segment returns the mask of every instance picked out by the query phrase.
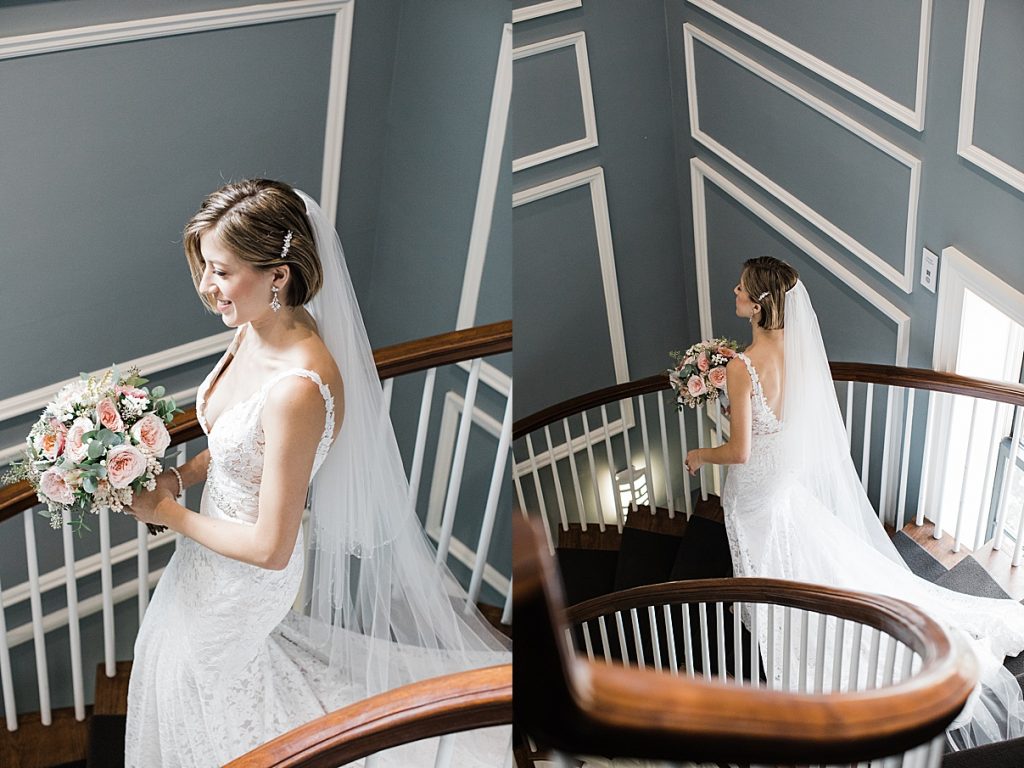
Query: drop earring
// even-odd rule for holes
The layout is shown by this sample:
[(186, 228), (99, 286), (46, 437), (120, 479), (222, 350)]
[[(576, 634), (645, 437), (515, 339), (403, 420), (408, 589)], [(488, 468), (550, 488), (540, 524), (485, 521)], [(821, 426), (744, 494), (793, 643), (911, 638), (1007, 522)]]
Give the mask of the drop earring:
[(278, 298), (278, 294), (279, 290), (278, 286), (272, 286), (272, 292), (273, 294), (271, 304), (270, 302), (270, 307), (274, 312), (278, 312), (282, 306)]

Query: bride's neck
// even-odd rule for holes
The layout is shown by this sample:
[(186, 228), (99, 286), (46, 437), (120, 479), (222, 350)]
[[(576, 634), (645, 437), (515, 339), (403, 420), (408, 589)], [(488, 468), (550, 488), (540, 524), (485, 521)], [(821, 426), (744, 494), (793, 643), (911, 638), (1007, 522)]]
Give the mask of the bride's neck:
[(774, 346), (782, 344), (784, 331), (781, 329), (770, 330), (762, 328), (755, 324), (752, 328), (752, 341), (750, 346), (758, 345), (761, 346)]
[(313, 332), (314, 322), (305, 307), (296, 307), (275, 315), (250, 322), (250, 332), (253, 337), (254, 347), (258, 349), (276, 349), (290, 346), (294, 343), (297, 331)]

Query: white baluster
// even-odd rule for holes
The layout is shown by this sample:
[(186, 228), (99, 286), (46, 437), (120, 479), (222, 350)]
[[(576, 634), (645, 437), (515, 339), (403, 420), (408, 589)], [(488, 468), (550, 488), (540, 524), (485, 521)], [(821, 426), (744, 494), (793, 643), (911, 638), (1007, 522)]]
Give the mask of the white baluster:
[(663, 605), (663, 617), (665, 622), (666, 632), (666, 643), (668, 647), (669, 663), (671, 672), (677, 676), (679, 671), (678, 664), (677, 651), (670, 604)]
[(767, 607), (767, 621), (766, 625), (767, 647), (767, 651), (765, 663), (765, 670), (767, 682), (767, 687), (772, 690), (775, 686), (774, 682), (775, 676), (775, 659), (776, 643), (775, 620), (775, 604), (769, 603)]
[(589, 661), (593, 662), (595, 660), (588, 622), (584, 621), (582, 624), (584, 643), (587, 656)]
[(894, 679), (896, 667), (896, 655), (899, 645), (895, 638), (890, 636), (886, 636), (887, 643), (885, 659), (883, 667), (883, 686), (887, 687), (892, 685)]
[(638, 667), (642, 668), (646, 666), (646, 663), (640, 629), (638, 613), (636, 608), (630, 608), (630, 615), (635, 647)]
[(655, 606), (648, 606), (648, 617), (651, 636), (653, 658), (656, 671), (662, 671), (662, 665), (659, 636), (656, 618)]
[(438, 743), (435, 761), (435, 768), (447, 768), (451, 765), (451, 761), (454, 750), (454, 744), (455, 734), (447, 734), (439, 738)]
[(140, 626), (148, 606), (149, 592), (149, 558), (148, 539), (149, 533), (145, 524), (139, 523), (137, 527), (137, 577), (139, 616)]
[(999, 444), (997, 433), (1000, 415), (1003, 410), (1003, 404), (992, 403), (992, 419), (987, 433), (988, 437), (989, 447), (983, 478), (983, 491), (979, 505), (977, 523), (973, 548), (976, 550), (981, 548), (985, 542), (986, 525), (991, 520), (988, 511), (991, 505), (995, 471), (995, 462)]
[(859, 689), (859, 671), (862, 647), (862, 640), (864, 625), (859, 623), (854, 623), (853, 637), (851, 645), (851, 656), (850, 671), (848, 687), (848, 692), (852, 692)]
[(787, 691), (791, 691), (792, 651), (792, 610), (790, 606), (783, 606), (783, 638), (782, 679), (782, 690)]
[(964, 517), (964, 507), (967, 489), (967, 483), (971, 468), (975, 441), (975, 427), (979, 402), (979, 398), (973, 398), (968, 437), (967, 450), (961, 484), (960, 494), (957, 509), (957, 514), (955, 526), (955, 534), (953, 552), (959, 552), (961, 547)]
[[(1009, 494), (1010, 482), (1016, 467), (1019, 443), (1021, 439), (1024, 416), (1024, 407), (1016, 407), (1014, 420), (1011, 429), (1009, 459), (1003, 477), (1000, 490), (995, 538), (993, 549), (1000, 550), (1003, 539), (1007, 512), (1007, 501)], [(1018, 545), (1022, 540), (1019, 533), (1017, 539)], [(1024, 514), (1020, 519), (1024, 522)]]
[[(557, 465), (557, 459), (554, 450), (549, 428), (546, 424), (543, 429), (549, 458), (550, 458), (549, 467), (552, 475), (561, 522), (564, 530), (568, 531), (568, 518)], [(509, 403), (513, 402), (509, 397)]]
[(421, 400), (413, 458), (409, 481), (410, 487), (410, 507), (415, 510), (417, 502), (421, 478), (433, 399), (433, 395), (436, 378), (437, 368), (430, 368), (426, 373)]
[(103, 604), (102, 616), (104, 643), (104, 655), (105, 673), (108, 678), (114, 677), (116, 673), (115, 642), (111, 549), (110, 536), (109, 509), (103, 506), (99, 511), (99, 522), (101, 565), (101, 588)]
[[(694, 409), (696, 424), (698, 449), (704, 448), (704, 429), (702, 421), (702, 411), (699, 407)], [(707, 494), (705, 478), (705, 465), (702, 465), (697, 472), (697, 478), (700, 485), (701, 497), (702, 501), (707, 501)]]
[[(520, 508), (524, 516), (529, 519), (523, 491), (519, 476), (513, 471), (513, 483), (519, 502)], [(546, 514), (542, 514), (541, 519), (543, 528), (548, 545), (550, 554), (555, 556), (555, 546), (552, 534), (550, 522), (547, 518)], [(543, 501), (541, 505), (543, 510)]]
[[(940, 400), (939, 393), (927, 393), (928, 401), (926, 411), (926, 421), (924, 447), (921, 464), (921, 475), (919, 483), (918, 504), (916, 516), (916, 526), (924, 525), (925, 515), (925, 504), (927, 497), (927, 490), (930, 479), (930, 467), (931, 443), (935, 438), (934, 432), (936, 415), (940, 407)], [(941, 527), (936, 524), (933, 529), (933, 538), (941, 539)]]
[[(716, 447), (724, 444), (722, 421), (720, 408), (715, 400), (714, 413), (712, 417), (712, 402), (705, 404), (708, 411), (709, 418), (715, 423), (717, 440), (715, 444)], [(725, 465), (719, 464), (713, 464), (713, 472), (715, 480), (716, 493), (720, 496), (722, 491), (724, 480)]]
[[(684, 470), (682, 474), (685, 499), (687, 522), (692, 516), (692, 503), (690, 477), (684, 466)], [(681, 444), (682, 455), (684, 460), (688, 452), (688, 447), (683, 411), (677, 411), (678, 420)]]
[(6, 621), (2, 596), (4, 591), (0, 583), (0, 686), (2, 686), (6, 720), (6, 724), (9, 731), (14, 731), (18, 729), (17, 715), (11, 665), (7, 637)]
[(841, 677), (844, 649), (844, 637), (846, 625), (846, 620), (836, 617), (836, 631), (834, 645), (832, 667), (833, 674), (831, 684), (831, 693), (838, 693), (841, 689)]
[(819, 694), (823, 693), (824, 677), (824, 672), (827, 660), (826, 651), (826, 637), (829, 620), (828, 615), (819, 613), (817, 617), (818, 628), (815, 653), (816, 660), (816, 664), (814, 686), (814, 693)]
[(665, 478), (668, 506), (668, 515), (670, 519), (675, 516), (674, 495), (671, 476), (672, 474), (671, 468), (672, 466), (669, 461), (668, 434), (666, 426), (665, 409), (663, 394), (663, 390), (659, 390), (657, 394), (662, 447), (663, 467)]
[(501, 624), (506, 626), (511, 625), (512, 621), (513, 592), (512, 585), (512, 580), (510, 579), (509, 589), (505, 597), (505, 602), (500, 620)]
[(620, 611), (615, 611), (615, 617), (616, 627), (619, 643), (622, 662), (626, 667), (630, 666), (628, 649), (627, 645), (623, 620)]
[[(622, 405), (625, 401), (631, 403), (631, 399), (624, 401), (620, 401), (620, 419), (623, 426), (622, 433), (626, 455), (626, 468), (630, 476), (630, 489), (629, 500), (631, 512), (637, 512), (637, 503), (633, 473), (632, 449), (628, 426), (625, 419), (626, 408)], [(616, 488), (615, 498), (619, 499), (618, 489)], [(650, 497), (650, 492), (648, 492), (648, 501)]]
[[(536, 460), (531, 435), (526, 435), (525, 442), (527, 447), (528, 455), (529, 470), (532, 477), (539, 509), (542, 519), (550, 526), (552, 522), (549, 517), (541, 481), (539, 475), (539, 471), (538, 464)], [(568, 525), (567, 520), (563, 520), (563, 529), (568, 531)]]
[(899, 498), (897, 516), (897, 530), (902, 530), (905, 524), (905, 515), (910, 455), (912, 444), (912, 432), (915, 388), (907, 388), (907, 393), (905, 425), (904, 430), (904, 441), (902, 451), (899, 487)]
[(707, 604), (703, 602), (698, 603), (699, 622), (701, 633), (702, 671), (705, 678), (711, 678), (709, 635), (707, 611)]
[(386, 410), (390, 411), (394, 381), (394, 378), (390, 378), (385, 380), (382, 385), (384, 401)]
[(595, 509), (600, 532), (604, 532), (606, 528), (597, 478), (597, 473), (596, 464), (593, 451), (593, 446), (586, 411), (581, 412), (583, 426), (584, 436), (595, 504)]
[(80, 722), (85, 719), (83, 666), (76, 573), (73, 535), (70, 525), (70, 513), (66, 510), (63, 514), (64, 525), (62, 529), (63, 549), (65, 568), (67, 606), (73, 701), (75, 712), (75, 719)]
[(39, 697), (41, 721), (44, 726), (48, 726), (52, 723), (46, 651), (43, 623), (36, 542), (33, 520), (35, 509), (29, 509), (23, 513), (27, 567), (30, 585), (30, 597), (37, 678)]
[(734, 602), (732, 607), (733, 615), (733, 629), (734, 639), (733, 643), (734, 663), (734, 676), (736, 684), (742, 684), (743, 678), (742, 632), (742, 624), (741, 620), (742, 604), (738, 602)]
[(692, 640), (692, 628), (689, 609), (690, 605), (685, 603), (681, 605), (683, 624), (684, 648), (685, 664), (688, 675), (691, 677), (695, 677), (694, 656)]
[(874, 386), (870, 381), (867, 385), (866, 405), (865, 406), (861, 472), (861, 479), (864, 490), (867, 492), (868, 486), (870, 465), (871, 432)]
[(881, 635), (881, 631), (875, 628), (868, 629), (872, 636), (869, 654), (867, 674), (867, 690), (871, 690), (877, 687), (877, 679), (880, 651)]
[[(487, 563), (489, 547), (494, 528), (498, 504), (506, 472), (513, 420), (512, 395), (510, 386), (497, 449), (476, 552), (469, 592), (469, 598), (465, 606), (466, 614), (470, 613), (478, 600), (482, 585), (484, 571)], [(552, 454), (552, 467), (555, 461)]]
[(902, 662), (901, 674), (898, 682), (902, 682), (907, 680), (911, 677), (915, 655), (910, 647), (904, 645), (904, 651), (905, 651)]
[(604, 616), (599, 616), (598, 621), (600, 636), (602, 644), (602, 650), (604, 661), (609, 664), (612, 660), (609, 637), (607, 627)]
[(719, 678), (723, 681), (727, 679), (725, 635), (724, 606), (723, 602), (716, 602), (715, 606), (716, 610), (716, 624), (717, 658)]
[[(1022, 561), (1022, 552), (1024, 552), (1024, 508), (1022, 508), (1016, 536), (1016, 542), (1012, 562), (1012, 566), (1016, 567), (1020, 565)], [(1007, 473), (1014, 467), (1012, 464)]]
[(651, 454), (644, 400), (644, 396), (640, 394), (637, 398), (639, 406), (639, 413), (641, 425), (641, 431), (645, 462), (645, 467), (644, 471), (648, 492), (648, 503), (651, 515), (655, 514), (657, 505), (655, 485), (653, 483), (653, 478)]
[(808, 654), (809, 646), (809, 632), (810, 614), (803, 610), (798, 609), (796, 614), (800, 624), (800, 667), (798, 673), (798, 690), (802, 693), (807, 693), (807, 677), (809, 658)]
[(624, 526), (624, 516), (619, 494), (615, 471), (616, 463), (613, 452), (611, 442), (609, 424), (606, 405), (602, 404), (600, 408), (606, 453), (606, 456), (612, 493), (611, 496), (615, 510), (618, 533), (621, 533)]
[(477, 358), (472, 361), (465, 396), (463, 410), (460, 420), (450, 478), (446, 495), (436, 557), (436, 562), (440, 564), (446, 561), (454, 524), (454, 520), (462, 481), (465, 461), (472, 423), (472, 419), (482, 362), (481, 358)]
[(758, 627), (760, 610), (762, 606), (752, 602), (750, 610), (750, 620), (751, 624), (750, 629), (751, 636), (750, 651), (750, 673), (751, 685), (755, 688), (760, 687), (760, 678), (759, 631)]
[(883, 440), (882, 470), (879, 501), (878, 509), (880, 518), (884, 521), (888, 518), (887, 513), (889, 501), (889, 486), (890, 464), (893, 411), (893, 386), (886, 386), (886, 401)]
[(848, 446), (852, 451), (852, 420), (854, 400), (854, 381), (848, 381), (846, 388), (846, 402), (845, 425), (848, 441)]
[(579, 517), (580, 524), (583, 531), (587, 531), (587, 517), (582, 495), (580, 482), (571, 433), (567, 418), (563, 418), (562, 422), (567, 450), (569, 455), (571, 472)]

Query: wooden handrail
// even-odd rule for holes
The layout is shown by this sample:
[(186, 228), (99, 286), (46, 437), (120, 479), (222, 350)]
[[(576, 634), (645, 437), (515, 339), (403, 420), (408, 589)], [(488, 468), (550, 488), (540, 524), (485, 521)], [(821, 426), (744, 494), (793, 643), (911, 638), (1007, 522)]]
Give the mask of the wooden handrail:
[[(920, 610), (899, 600), (773, 580), (752, 580), (747, 585), (724, 583), (708, 594), (756, 601), (758, 590), (829, 609), (838, 596), (854, 614), (875, 614), (873, 619), (922, 643), (923, 664), (919, 673), (895, 685), (869, 691), (821, 695), (790, 693), (588, 661), (571, 651), (565, 637), (565, 609), (558, 574), (538, 521), (530, 523), (514, 518), (514, 607), (517, 630), (531, 639), (517, 648), (514, 672), (516, 722), (540, 744), (571, 753), (648, 759), (787, 764), (856, 762), (902, 753), (940, 734), (962, 708), (978, 677), (973, 656), (955, 653), (944, 630)], [(710, 585), (694, 583), (699, 592)]]
[[(926, 369), (862, 363), (830, 362), (833, 379), (837, 381), (851, 381), (908, 387), (975, 397), (1024, 407), (1024, 385), (974, 378)], [(670, 388), (665, 372), (654, 375), (601, 389), (565, 400), (517, 420), (513, 426), (513, 439), (517, 440), (537, 430), (580, 412), (628, 398)]]
[[(382, 348), (374, 352), (374, 357), (381, 380), (440, 366), (512, 351), (512, 320), (432, 336)], [(0, 523), (39, 503), (35, 493), (26, 481), (0, 488)], [(169, 427), (172, 446), (189, 441), (204, 435), (193, 406), (177, 416)]]
[(446, 734), (512, 723), (512, 664), (462, 672), (413, 683), (372, 697), (332, 712), (282, 735), (227, 764), (227, 768), (334, 768), (396, 746)]

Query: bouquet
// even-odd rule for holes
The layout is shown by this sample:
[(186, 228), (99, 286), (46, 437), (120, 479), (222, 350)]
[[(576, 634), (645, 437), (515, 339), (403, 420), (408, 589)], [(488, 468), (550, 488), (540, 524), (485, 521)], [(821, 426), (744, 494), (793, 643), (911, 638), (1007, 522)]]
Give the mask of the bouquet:
[[(79, 380), (66, 384), (46, 407), (28, 435), (23, 460), (14, 464), (4, 479), (9, 483), (27, 479), (48, 510), (39, 513), (49, 517), (52, 529), (60, 529), (68, 512), (70, 524), (77, 534), (85, 527), (86, 513), (96, 514), (103, 506), (119, 512), (131, 504), (136, 491), (156, 489), (156, 477), (164, 470), (160, 461), (170, 443), (170, 435), (166, 426), (180, 410), (171, 398), (164, 397), (164, 387), (146, 388), (137, 368), (131, 368), (124, 377), (113, 367), (97, 378), (83, 373)], [(156, 526), (150, 526), (151, 534), (160, 531)]]
[(731, 355), (726, 354), (721, 350), (731, 350), (735, 352), (738, 348), (738, 342), (723, 338), (714, 338), (706, 341), (701, 341), (691, 346), (683, 354), (676, 351), (670, 352), (670, 356), (677, 361), (676, 367), (667, 370), (671, 385), (676, 392), (676, 398), (679, 410), (684, 406), (695, 408), (720, 398), (726, 400), (726, 365)]

